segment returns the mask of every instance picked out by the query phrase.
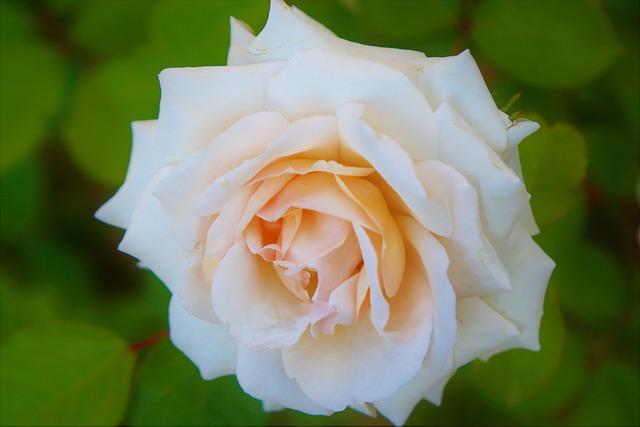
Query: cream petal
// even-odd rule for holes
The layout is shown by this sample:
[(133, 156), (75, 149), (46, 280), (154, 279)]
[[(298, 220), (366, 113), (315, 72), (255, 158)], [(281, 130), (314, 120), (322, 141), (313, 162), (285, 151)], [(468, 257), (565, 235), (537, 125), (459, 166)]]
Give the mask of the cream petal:
[(203, 321), (189, 314), (183, 307), (183, 302), (179, 297), (174, 295), (171, 299), (169, 306), (169, 313), (170, 337), (173, 344), (189, 358), (198, 368), (203, 379), (210, 380), (218, 377), (235, 373), (237, 344), (229, 333), (227, 326)]
[[(444, 103), (449, 104), (474, 130), (493, 150), (500, 154), (507, 147), (507, 133), (501, 116), (502, 112), (497, 108), (475, 61), (467, 49), (456, 56), (437, 58), (426, 58), (421, 64), (423, 68), (420, 77), (420, 86), (435, 111)], [(444, 140), (445, 145), (450, 142), (448, 140)]]
[(243, 161), (258, 156), (264, 152), (272, 141), (285, 131), (290, 124), (280, 114), (272, 112), (260, 112), (246, 116), (241, 119), (211, 141), (207, 147), (194, 153), (178, 164), (171, 174), (160, 182), (154, 192), (156, 196), (162, 203), (163, 209), (167, 215), (174, 223), (182, 226), (186, 222), (203, 193), (215, 180), (231, 170), (241, 165)]
[(456, 319), (456, 296), (449, 278), (450, 265), (447, 252), (436, 238), (413, 218), (405, 216), (394, 216), (407, 244), (408, 262), (413, 263), (427, 279), (433, 301), (433, 334), (430, 341), (429, 350), (424, 365), (430, 372), (435, 374), (443, 365), (454, 347), (457, 324)]
[(458, 300), (457, 315), (458, 323), (454, 360), (456, 368), (484, 355), (507, 342), (521, 333), (516, 326), (478, 297), (472, 297)]
[(354, 101), (366, 105), (361, 118), (368, 123), (375, 123), (375, 131), (387, 135), (398, 143), (415, 160), (434, 159), (437, 155), (437, 125), (433, 117), (433, 112), (423, 95), (410, 80), (399, 70), (387, 67), (378, 63), (342, 54), (326, 49), (312, 49), (298, 52), (276, 76), (270, 81), (267, 98), (267, 105), (270, 110), (279, 111), (290, 120), (315, 115), (335, 115), (339, 105)]
[(143, 191), (155, 172), (152, 167), (151, 157), (152, 147), (155, 137), (157, 124), (157, 120), (149, 120), (147, 121), (136, 121), (131, 124), (133, 137), (131, 157), (124, 183), (118, 190), (115, 195), (99, 208), (95, 214), (96, 218), (106, 223), (125, 229), (131, 221), (135, 207)]
[(460, 116), (454, 111), (450, 105), (443, 103), (436, 113), (440, 131), (440, 141), (439, 160), (450, 165), (464, 175), (467, 180), (477, 191), (479, 198), (482, 225), (486, 235), (497, 253), (501, 256), (510, 235), (511, 231), (521, 212), (528, 202), (529, 196), (526, 192), (522, 181), (500, 158), (486, 143), (479, 139)]
[(243, 65), (250, 62), (248, 62), (242, 60), (244, 48), (254, 40), (255, 36), (249, 25), (244, 22), (233, 17), (230, 17), (230, 46), (227, 57), (227, 66)]
[(427, 397), (436, 404), (440, 403), (439, 395), (441, 396), (444, 386), (452, 374), (452, 357), (450, 356), (441, 370), (435, 373), (431, 373), (427, 368), (422, 367), (417, 375), (390, 397), (374, 403), (375, 408), (385, 417), (396, 426), (403, 426), (417, 404), (423, 399)]
[(198, 210), (201, 215), (209, 215), (219, 212), (229, 196), (250, 180), (262, 169), (275, 160), (284, 157), (295, 154), (299, 157), (315, 159), (334, 159), (338, 152), (338, 141), (337, 126), (335, 117), (317, 116), (302, 119), (292, 123), (280, 136), (273, 141), (261, 155), (245, 161), (240, 165), (224, 175), (216, 179), (204, 192), (198, 205)]
[(427, 194), (424, 187), (416, 175), (414, 169), (414, 161), (416, 157), (411, 156), (396, 142), (384, 134), (379, 137), (374, 129), (361, 119), (365, 107), (357, 102), (339, 106), (337, 113), (338, 123), (342, 146), (365, 159), (382, 177), (404, 202), (412, 214), (426, 227), (438, 234), (446, 236), (450, 235), (452, 229), (451, 220), (445, 205), (442, 201)]
[(229, 324), (231, 334), (246, 345), (279, 348), (293, 345), (305, 330), (309, 322), (307, 316), (310, 306), (296, 297), (283, 285), (271, 264), (256, 256), (249, 251), (242, 240), (232, 246), (218, 265), (212, 282), (212, 298), (214, 311), (223, 323)]
[(504, 264), (511, 277), (514, 291), (497, 293), (483, 297), (488, 304), (520, 328), (520, 335), (508, 342), (492, 350), (491, 354), (511, 348), (517, 347), (535, 350), (540, 350), (539, 337), (540, 322), (543, 312), (544, 297), (547, 285), (555, 264), (534, 241), (521, 224), (516, 224), (505, 253)]
[(294, 379), (288, 377), (284, 370), (281, 350), (246, 346), (239, 343), (236, 371), (237, 378), (240, 385), (246, 393), (258, 399), (266, 400), (279, 405), (313, 415), (329, 415), (333, 412), (311, 400), (300, 388)]
[(324, 257), (335, 249), (343, 245), (352, 230), (351, 224), (343, 219), (334, 216), (322, 214), (311, 210), (304, 210), (302, 214), (300, 223), (297, 231), (290, 245), (288, 250), (284, 255), (287, 260), (297, 264), (306, 264), (313, 260), (317, 260)]
[(182, 247), (179, 237), (172, 224), (163, 212), (159, 201), (151, 194), (157, 183), (171, 171), (171, 167), (164, 167), (154, 176), (141, 195), (133, 214), (131, 222), (118, 248), (122, 251), (140, 260), (142, 264), (156, 274), (169, 289), (174, 292), (180, 280), (181, 270), (181, 263), (189, 255)]
[(449, 276), (454, 287), (458, 298), (463, 298), (488, 294), (493, 292), (511, 290), (510, 278), (501, 260), (484, 234), (479, 219), (479, 204), (477, 192), (468, 182), (463, 175), (447, 164), (437, 161), (425, 161), (415, 166), (418, 175), (430, 194), (446, 202), (452, 214), (454, 228), (451, 237), (443, 237), (439, 239), (446, 250), (451, 262)]
[(369, 175), (375, 172), (373, 168), (368, 168), (345, 166), (332, 160), (327, 161), (323, 160), (318, 160), (299, 158), (294, 158), (273, 163), (267, 166), (258, 173), (253, 178), (249, 183), (252, 183), (269, 177), (273, 177), (285, 174), (294, 174), (298, 175), (316, 172), (325, 172), (337, 175), (343, 175), (356, 176), (360, 177)]
[(402, 286), (395, 298), (397, 305), (406, 311), (393, 314), (399, 316), (395, 322), (400, 329), (395, 333), (383, 337), (366, 317), (362, 319), (354, 327), (337, 327), (334, 335), (319, 335), (316, 340), (305, 333), (295, 345), (282, 350), (285, 371), (290, 378), (296, 379), (301, 389), (314, 401), (332, 410), (339, 411), (350, 405), (359, 405), (388, 398), (418, 373), (427, 350), (432, 325), (430, 317), (424, 315), (432, 310), (428, 289), (424, 284), (424, 278), (415, 268), (409, 267)]
[(285, 64), (276, 62), (233, 67), (227, 66), (216, 67), (172, 68), (163, 70), (159, 76), (162, 94), (160, 104), (157, 133), (153, 151), (155, 163), (158, 167), (183, 160), (192, 153), (205, 147), (216, 137), (242, 118), (254, 113), (267, 110), (265, 103), (265, 97), (268, 80)]

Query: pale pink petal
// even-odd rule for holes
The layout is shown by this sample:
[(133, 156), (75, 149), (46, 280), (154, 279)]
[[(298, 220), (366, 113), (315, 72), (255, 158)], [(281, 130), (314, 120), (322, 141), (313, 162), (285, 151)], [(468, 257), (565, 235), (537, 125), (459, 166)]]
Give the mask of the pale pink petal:
[(305, 174), (313, 172), (325, 172), (340, 175), (345, 175), (363, 177), (371, 174), (376, 171), (371, 168), (367, 168), (347, 166), (338, 163), (332, 160), (328, 160), (330, 161), (299, 158), (293, 158), (273, 163), (267, 166), (258, 173), (253, 178), (249, 183), (252, 183), (265, 178), (277, 176), (284, 174)]
[(153, 196), (152, 192), (158, 182), (171, 171), (171, 167), (164, 167), (154, 176), (141, 195), (133, 214), (131, 222), (118, 248), (122, 251), (138, 259), (148, 268), (173, 292), (177, 287), (180, 280), (182, 262), (188, 255), (181, 245), (177, 231), (161, 209), (160, 202)]
[(275, 221), (284, 215), (290, 207), (294, 207), (316, 211), (362, 225), (370, 229), (376, 229), (376, 225), (363, 210), (340, 189), (333, 175), (321, 173), (314, 173), (298, 176), (287, 184), (275, 197), (260, 210), (258, 216), (268, 221)]
[(160, 105), (156, 140), (153, 148), (155, 165), (159, 166), (183, 160), (192, 153), (205, 147), (216, 137), (242, 118), (254, 113), (267, 110), (265, 103), (266, 88), (271, 77), (281, 69), (284, 64), (277, 62), (232, 67), (228, 66), (164, 69), (159, 76), (162, 95)]
[(380, 262), (384, 287), (387, 296), (393, 297), (400, 286), (405, 266), (405, 250), (403, 240), (397, 225), (389, 212), (385, 199), (378, 188), (366, 180), (346, 176), (336, 178), (341, 189), (365, 211), (376, 225), (382, 237), (381, 254)]
[(445, 163), (437, 161), (425, 161), (415, 166), (420, 178), (430, 193), (446, 202), (452, 215), (454, 229), (451, 237), (443, 237), (439, 239), (446, 250), (451, 262), (449, 276), (454, 287), (458, 298), (463, 298), (488, 294), (493, 292), (511, 290), (510, 278), (501, 260), (486, 237), (484, 236), (480, 221), (478, 194), (461, 173)]
[(375, 62), (343, 54), (327, 49), (310, 49), (299, 52), (288, 61), (286, 66), (270, 80), (267, 99), (268, 110), (280, 112), (290, 120), (316, 115), (335, 115), (339, 105), (353, 101), (361, 103), (366, 106), (361, 118), (368, 123), (375, 123), (377, 132), (387, 135), (394, 140), (415, 160), (434, 159), (437, 155), (437, 126), (433, 117), (433, 112), (424, 96), (411, 80), (400, 71)]
[(265, 400), (281, 406), (313, 415), (330, 415), (333, 411), (320, 405), (309, 398), (300, 388), (294, 379), (288, 377), (284, 370), (281, 350), (246, 346), (239, 343), (236, 371), (237, 378), (240, 385), (246, 393), (258, 399)]
[(456, 368), (486, 354), (517, 336), (521, 333), (516, 326), (478, 297), (458, 299), (457, 315), (458, 325), (454, 358)]
[(163, 208), (168, 217), (176, 224), (182, 226), (194, 209), (203, 192), (219, 177), (242, 164), (246, 159), (258, 156), (264, 152), (272, 141), (285, 131), (289, 124), (280, 114), (266, 111), (252, 114), (242, 118), (208, 143), (207, 147), (192, 154), (178, 164), (171, 174), (160, 182), (154, 192), (157, 198), (162, 202)]
[(305, 330), (309, 322), (307, 316), (310, 306), (296, 297), (283, 285), (271, 264), (256, 256), (249, 251), (242, 240), (232, 246), (218, 265), (212, 282), (212, 298), (214, 311), (223, 323), (230, 324), (230, 333), (240, 341), (248, 345), (275, 348), (285, 347), (294, 344)]
[(261, 155), (245, 161), (239, 166), (214, 181), (203, 194), (198, 205), (198, 210), (201, 215), (209, 215), (219, 212), (228, 197), (244, 185), (263, 168), (277, 159), (296, 154), (297, 157), (315, 159), (335, 159), (339, 150), (337, 126), (335, 117), (316, 116), (304, 118), (293, 123), (277, 138), (273, 141)]
[(342, 245), (350, 234), (352, 229), (351, 224), (345, 220), (331, 215), (327, 215), (310, 210), (303, 210), (300, 223), (296, 233), (292, 240), (288, 250), (284, 255), (288, 261), (298, 264), (306, 264), (313, 260), (318, 260)]
[(238, 240), (237, 235), (237, 230), (250, 199), (254, 194), (257, 188), (257, 184), (249, 187), (243, 187), (233, 194), (224, 206), (217, 217), (213, 222), (207, 233), (206, 244), (204, 255), (208, 258), (216, 260), (221, 259), (229, 248)]
[[(337, 113), (341, 143), (344, 148), (345, 156), (349, 157), (346, 153), (351, 151), (361, 157), (378, 172), (402, 200), (411, 213), (426, 227), (438, 234), (446, 236), (450, 235), (452, 227), (446, 207), (442, 201), (427, 194), (424, 187), (416, 175), (413, 164), (417, 157), (411, 156), (395, 141), (385, 135), (378, 136), (379, 128), (373, 129), (361, 118), (365, 111), (363, 105), (358, 103), (349, 103), (339, 107)], [(356, 161), (351, 155), (350, 162)], [(432, 158), (438, 154), (434, 151)]]
[(485, 234), (498, 254), (502, 255), (513, 227), (521, 212), (528, 202), (529, 197), (520, 178), (511, 170), (491, 148), (487, 143), (478, 138), (472, 130), (450, 105), (443, 103), (436, 113), (440, 131), (440, 141), (439, 160), (453, 167), (464, 175), (468, 181), (472, 184), (478, 193), (480, 205), (481, 221)]
[(484, 297), (484, 301), (512, 322), (519, 328), (521, 334), (510, 341), (492, 350), (491, 354), (511, 348), (518, 347), (534, 350), (540, 350), (539, 337), (540, 322), (543, 312), (544, 297), (550, 275), (555, 267), (555, 263), (546, 255), (530, 236), (521, 224), (516, 224), (504, 257), (504, 264), (511, 277), (513, 287), (513, 291), (496, 293)]
[(296, 379), (301, 389), (313, 400), (321, 405), (339, 412), (350, 405), (359, 405), (388, 398), (418, 373), (427, 351), (432, 324), (430, 317), (424, 315), (432, 310), (428, 287), (425, 283), (424, 278), (414, 267), (408, 267), (405, 280), (394, 300), (401, 312), (394, 313), (391, 321), (398, 329), (393, 334), (383, 337), (365, 316), (357, 325), (350, 327), (337, 327), (334, 335), (320, 335), (315, 339), (306, 334), (293, 346), (282, 351), (285, 371), (289, 377)]
[[(456, 318), (456, 296), (449, 278), (450, 266), (447, 253), (438, 240), (427, 230), (422, 227), (414, 218), (403, 216), (394, 216), (407, 244), (407, 261), (416, 265), (428, 281), (434, 308), (431, 314), (434, 323), (433, 332), (430, 342), (429, 351), (425, 360), (425, 366), (430, 372), (435, 374), (445, 362), (454, 345), (457, 325)], [(393, 310), (393, 300), (391, 300)]]
[(157, 120), (131, 122), (133, 138), (131, 157), (126, 176), (124, 182), (115, 195), (99, 208), (95, 214), (96, 218), (106, 223), (125, 229), (131, 221), (135, 207), (144, 189), (152, 177), (154, 172), (150, 159), (152, 147), (156, 132)]
[(191, 315), (184, 309), (182, 300), (177, 296), (173, 296), (170, 301), (169, 312), (170, 337), (173, 344), (187, 356), (198, 368), (202, 377), (207, 380), (235, 373), (237, 344), (235, 339), (231, 337), (227, 326), (203, 321)]
[(208, 322), (221, 323), (213, 311), (211, 299), (211, 282), (217, 263), (216, 261), (207, 259), (199, 252), (189, 256), (183, 260), (181, 268), (181, 275), (176, 294), (182, 299), (185, 310), (195, 317)]
[[(475, 61), (467, 49), (456, 56), (437, 58), (426, 58), (422, 63), (422, 71), (420, 75), (420, 86), (435, 111), (444, 103), (450, 104), (466, 122), (470, 124), (480, 137), (497, 153), (501, 153), (507, 145), (507, 133), (501, 115), (502, 111), (498, 110)], [(442, 143), (449, 144), (449, 140), (443, 140)]]

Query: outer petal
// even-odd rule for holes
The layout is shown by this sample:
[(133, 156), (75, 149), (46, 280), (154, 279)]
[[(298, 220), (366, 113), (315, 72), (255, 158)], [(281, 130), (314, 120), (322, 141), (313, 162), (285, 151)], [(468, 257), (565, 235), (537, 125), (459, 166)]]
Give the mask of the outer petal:
[(231, 247), (217, 267), (212, 284), (212, 297), (214, 311), (223, 322), (230, 325), (230, 333), (246, 345), (278, 348), (293, 345), (305, 330), (309, 322), (307, 315), (311, 305), (300, 300), (283, 285), (271, 264), (264, 261), (250, 252), (243, 241), (239, 241)]
[(397, 333), (382, 337), (365, 315), (355, 326), (345, 328), (337, 327), (334, 335), (321, 335), (315, 340), (305, 333), (294, 346), (283, 350), (284, 367), (289, 377), (296, 379), (300, 387), (311, 399), (328, 408), (338, 411), (349, 405), (359, 405), (387, 398), (416, 375), (420, 369), (429, 343), (426, 337), (430, 337), (432, 324), (430, 316), (424, 316), (433, 309), (424, 277), (415, 267), (409, 266), (405, 275), (405, 281), (393, 300), (395, 308), (390, 321)]
[(215, 261), (206, 259), (199, 251), (185, 258), (182, 264), (180, 281), (176, 293), (183, 301), (184, 308), (190, 314), (202, 320), (214, 323), (221, 323), (213, 311), (211, 299), (211, 280), (217, 264)]
[(539, 337), (540, 320), (542, 316), (545, 291), (551, 274), (556, 264), (546, 255), (529, 235), (521, 224), (517, 224), (509, 241), (504, 259), (504, 263), (512, 279), (513, 291), (497, 293), (486, 296), (484, 300), (497, 311), (517, 325), (520, 330), (521, 334), (505, 344), (494, 349), (491, 354), (511, 348), (518, 347), (534, 350), (540, 350)]
[(423, 61), (423, 68), (420, 78), (420, 86), (433, 108), (437, 109), (444, 103), (448, 103), (474, 130), (488, 145), (499, 154), (507, 147), (507, 133), (500, 112), (497, 108), (478, 68), (469, 51), (465, 51), (456, 56), (441, 58), (428, 58)]
[(458, 327), (456, 336), (455, 357), (454, 363), (456, 368), (488, 353), (513, 338), (518, 336), (520, 332), (517, 327), (478, 297), (459, 299), (457, 308)]
[(181, 275), (181, 264), (188, 254), (183, 248), (173, 225), (162, 211), (160, 203), (152, 194), (153, 190), (159, 181), (170, 172), (171, 167), (163, 167), (154, 177), (144, 190), (136, 207), (130, 224), (119, 246), (120, 250), (139, 259), (143, 264), (156, 274), (171, 291), (175, 291)]
[(413, 379), (399, 389), (395, 394), (388, 398), (380, 401), (375, 402), (375, 408), (396, 426), (402, 426), (406, 421), (415, 407), (420, 401), (428, 396), (439, 404), (439, 398), (446, 383), (452, 374), (452, 357), (449, 357), (441, 370), (435, 373), (430, 373), (427, 368), (423, 367)]
[(235, 339), (229, 334), (228, 327), (220, 324), (215, 324), (204, 321), (192, 316), (184, 309), (182, 300), (177, 296), (173, 296), (170, 301), (169, 310), (170, 337), (173, 344), (187, 356), (198, 368), (202, 377), (206, 380), (213, 379), (222, 376), (235, 373), (236, 357), (236, 349), (237, 345)]
[(408, 209), (424, 226), (441, 235), (449, 236), (452, 230), (452, 225), (446, 206), (442, 201), (427, 194), (423, 185), (416, 175), (413, 165), (413, 160), (409, 155), (397, 142), (384, 135), (379, 137), (373, 129), (361, 119), (365, 107), (358, 103), (349, 103), (339, 107), (337, 112), (339, 129), (342, 146), (360, 156), (376, 170), (405, 203)]
[(459, 298), (489, 294), (493, 292), (511, 290), (511, 286), (509, 276), (500, 259), (483, 233), (479, 219), (479, 205), (477, 192), (458, 171), (444, 163), (436, 161), (424, 161), (415, 167), (420, 178), (431, 195), (446, 202), (453, 219), (453, 234), (449, 237), (442, 237), (440, 240), (451, 260), (449, 276)]
[(502, 255), (503, 250), (509, 238), (511, 231), (521, 212), (528, 202), (529, 198), (520, 179), (487, 144), (478, 138), (473, 131), (449, 104), (443, 103), (436, 112), (440, 133), (439, 160), (452, 166), (464, 175), (477, 191), (479, 197), (482, 223), (485, 234), (498, 254)]
[(154, 171), (152, 167), (151, 155), (152, 145), (156, 134), (157, 120), (132, 122), (133, 143), (131, 157), (125, 181), (112, 198), (99, 208), (95, 215), (98, 220), (125, 229), (131, 221), (135, 207), (145, 187), (152, 177)]
[(420, 52), (398, 49), (374, 47), (351, 42), (339, 38), (321, 24), (311, 18), (295, 7), (290, 7), (282, 0), (272, 0), (268, 20), (265, 27), (257, 37), (253, 37), (246, 27), (240, 27), (236, 22), (232, 22), (232, 37), (228, 60), (229, 65), (249, 64), (277, 60), (288, 60), (301, 50), (324, 47), (353, 56), (372, 60), (401, 69), (408, 73), (415, 74), (425, 56)]
[(249, 347), (239, 343), (237, 365), (237, 379), (244, 391), (254, 397), (271, 402), (270, 406), (279, 405), (313, 415), (330, 415), (332, 411), (319, 405), (302, 392), (295, 380), (287, 376), (283, 367), (282, 354), (281, 350), (274, 350), (256, 347)]
[(282, 63), (272, 62), (238, 67), (218, 67), (174, 68), (162, 70), (159, 77), (162, 92), (156, 141), (154, 147), (155, 162), (158, 166), (182, 160), (194, 152), (207, 146), (212, 139), (243, 117), (257, 112), (266, 110), (265, 101), (267, 82), (282, 67)]
[(337, 108), (342, 104), (353, 101), (364, 104), (363, 120), (369, 123), (375, 123), (376, 131), (387, 135), (399, 143), (402, 148), (415, 160), (434, 159), (437, 154), (437, 129), (432, 110), (425, 98), (408, 77), (398, 70), (370, 61), (341, 54), (325, 49), (313, 49), (299, 52), (287, 64), (269, 83), (267, 104), (270, 110), (278, 111), (291, 120), (313, 115), (335, 115)]

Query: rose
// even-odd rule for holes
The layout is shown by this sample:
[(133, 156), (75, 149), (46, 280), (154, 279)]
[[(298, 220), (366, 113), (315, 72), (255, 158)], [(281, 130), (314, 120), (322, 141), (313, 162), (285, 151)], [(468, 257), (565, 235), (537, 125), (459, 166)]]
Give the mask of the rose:
[(376, 409), (396, 424), (403, 424), (417, 402), (424, 398), (438, 404), (447, 379), (463, 364), (514, 347), (536, 350), (545, 288), (554, 264), (530, 238), (536, 231), (520, 169), (517, 144), (539, 126), (527, 120), (512, 121), (496, 107), (469, 51), (453, 57), (429, 58), (418, 52), (370, 47), (342, 40), (295, 8), (274, 0), (265, 29), (255, 37), (243, 23), (232, 19), (232, 40), (227, 67), (168, 69), (161, 73), (162, 98), (158, 120), (134, 122), (132, 158), (125, 182), (116, 195), (96, 213), (99, 219), (127, 230), (119, 249), (134, 256), (163, 280), (172, 293), (169, 317), (172, 342), (196, 364), (205, 380), (234, 373), (245, 392), (264, 401), (266, 410), (287, 407), (313, 414), (328, 414), (351, 407), (371, 415)]

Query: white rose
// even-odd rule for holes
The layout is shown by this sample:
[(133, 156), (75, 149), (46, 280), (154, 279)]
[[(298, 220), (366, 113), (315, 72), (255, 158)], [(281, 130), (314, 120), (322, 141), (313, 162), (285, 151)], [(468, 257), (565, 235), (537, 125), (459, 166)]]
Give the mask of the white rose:
[(539, 126), (527, 120), (510, 121), (496, 106), (469, 51), (447, 58), (428, 58), (417, 52), (366, 46), (342, 40), (297, 9), (273, 0), (267, 25), (257, 37), (242, 23), (232, 19), (232, 39), (227, 66), (167, 69), (160, 74), (162, 97), (158, 120), (135, 122), (132, 158), (124, 185), (96, 214), (99, 219), (127, 230), (119, 249), (137, 258), (163, 280), (173, 294), (170, 307), (171, 340), (196, 364), (205, 380), (234, 373), (245, 392), (264, 401), (267, 409), (286, 407), (312, 414), (329, 414), (351, 407), (369, 414), (375, 409), (396, 424), (403, 424), (421, 398), (439, 404), (445, 384), (460, 365), (515, 347), (536, 350), (545, 289), (554, 264), (530, 238), (536, 231), (520, 169), (517, 144)]

